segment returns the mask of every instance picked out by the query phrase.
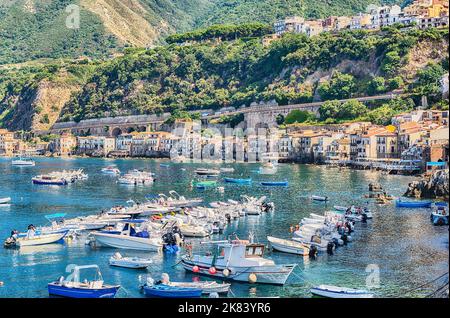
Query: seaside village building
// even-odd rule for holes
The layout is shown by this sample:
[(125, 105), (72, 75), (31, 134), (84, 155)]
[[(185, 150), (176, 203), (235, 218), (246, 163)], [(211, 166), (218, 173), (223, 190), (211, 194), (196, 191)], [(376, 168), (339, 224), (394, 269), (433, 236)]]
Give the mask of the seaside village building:
[(77, 137), (77, 154), (84, 154), (92, 156), (107, 156), (111, 152), (115, 150), (116, 146), (116, 139), (112, 137), (98, 136), (87, 136), (83, 137)]
[(5, 129), (0, 129), (0, 155), (8, 156), (12, 156), (14, 153), (17, 146), (17, 140), (14, 139), (14, 133), (9, 131)]
[(52, 140), (50, 142), (48, 146), (48, 150), (53, 153), (55, 153), (61, 156), (68, 156), (72, 154), (76, 151), (77, 145), (77, 137), (76, 137), (69, 132), (63, 132), (59, 137)]
[(324, 32), (334, 32), (345, 29), (359, 30), (360, 29), (375, 30), (396, 24), (402, 24), (406, 26), (415, 26), (420, 29), (432, 27), (448, 27), (449, 21), (449, 9), (447, 0), (416, 0), (402, 10), (400, 6), (396, 5), (390, 6), (378, 6), (372, 5), (368, 7), (366, 13), (360, 13), (354, 16), (331, 16), (325, 19), (311, 20), (306, 20), (302, 17), (294, 16), (284, 18), (275, 22), (273, 26), (275, 34), (264, 38), (263, 42), (267, 45), (276, 38), (287, 32), (299, 33), (303, 33), (309, 36), (314, 36)]

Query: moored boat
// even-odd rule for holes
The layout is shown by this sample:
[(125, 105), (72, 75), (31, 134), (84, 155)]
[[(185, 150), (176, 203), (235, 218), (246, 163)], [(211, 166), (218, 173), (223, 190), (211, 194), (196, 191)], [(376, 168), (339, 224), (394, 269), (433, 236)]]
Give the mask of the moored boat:
[(150, 297), (173, 298), (196, 298), (201, 297), (202, 289), (198, 288), (188, 288), (173, 286), (162, 284), (146, 286), (143, 287), (145, 295)]
[[(83, 266), (75, 266), (69, 280), (65, 280), (63, 276), (57, 281), (48, 284), (48, 291), (49, 295), (73, 298), (113, 298), (116, 294), (120, 287), (120, 285), (108, 285), (104, 283), (101, 273), (97, 265), (87, 265)], [(88, 272), (94, 272), (94, 278), (90, 280), (82, 279), (81, 272)]]
[(288, 186), (288, 181), (265, 181), (261, 182), (261, 185), (266, 186)]
[(439, 203), (435, 203), (435, 205), (434, 209), (431, 214), (430, 217), (431, 222), (435, 225), (449, 225), (449, 216), (447, 208), (447, 204), (444, 202), (437, 202)]
[(416, 208), (430, 208), (432, 203), (431, 201), (403, 201), (399, 199), (397, 200), (396, 201), (396, 207)]
[(267, 235), (267, 239), (274, 250), (276, 250), (287, 253), (305, 256), (309, 255), (309, 246), (300, 242), (296, 241), (282, 239), (274, 237), (268, 236)]
[(26, 157), (17, 157), (11, 161), (11, 164), (15, 166), (35, 166), (35, 162), (33, 159)]
[(46, 233), (34, 235), (19, 236), (15, 238), (8, 238), (5, 242), (5, 247), (10, 247), (15, 246), (19, 247), (30, 246), (50, 244), (55, 243), (63, 239), (67, 234), (70, 230), (63, 230), (61, 231), (56, 231), (52, 233)]
[(129, 220), (124, 222), (123, 230), (111, 232), (107, 231), (91, 232), (90, 235), (94, 240), (94, 242), (105, 246), (117, 248), (136, 250), (153, 251), (161, 251), (163, 244), (161, 239), (156, 237), (150, 237), (148, 232), (144, 231), (140, 232), (136, 231), (133, 225), (144, 222), (144, 220)]
[(32, 178), (32, 182), (33, 184), (42, 185), (57, 185), (61, 186), (69, 184), (67, 183), (69, 182), (65, 179), (48, 175), (39, 175)]
[(215, 255), (186, 255), (182, 257), (181, 262), (185, 270), (218, 278), (253, 283), (259, 283), (284, 285), (297, 264), (276, 265), (274, 261), (263, 257), (265, 246), (262, 244), (257, 244), (246, 241), (237, 239), (231, 240), (212, 242), (206, 242), (204, 243), (216, 244)]
[(224, 178), (224, 181), (228, 183), (245, 184), (251, 183), (252, 181), (252, 179), (250, 178)]
[(128, 268), (137, 269), (144, 269), (151, 265), (153, 260), (149, 259), (142, 258), (136, 257), (124, 257), (119, 253), (118, 252), (111, 256), (109, 260), (109, 264), (112, 266)]
[(199, 168), (195, 170), (195, 172), (197, 175), (212, 176), (216, 176), (220, 174), (220, 170), (212, 169), (203, 168)]
[(323, 196), (313, 195), (311, 197), (312, 200), (317, 201), (325, 202), (328, 201), (328, 197), (327, 196)]
[(10, 197), (6, 197), (4, 198), (0, 198), (0, 204), (7, 204), (11, 202), (11, 198)]
[(319, 296), (330, 298), (372, 298), (373, 294), (365, 290), (353, 289), (352, 288), (340, 287), (329, 285), (320, 285), (314, 287), (310, 290), (312, 294)]
[(101, 172), (107, 174), (117, 175), (120, 174), (120, 170), (117, 167), (113, 166), (108, 166), (106, 167), (101, 169)]

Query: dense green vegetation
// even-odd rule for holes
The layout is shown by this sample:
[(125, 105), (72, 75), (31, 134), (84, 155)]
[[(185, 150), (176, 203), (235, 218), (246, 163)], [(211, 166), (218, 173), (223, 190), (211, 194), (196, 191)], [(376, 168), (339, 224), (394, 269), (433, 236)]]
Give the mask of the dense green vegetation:
[[(448, 30), (419, 30), (401, 31), (396, 28), (389, 28), (380, 33), (361, 31), (347, 31), (336, 34), (326, 33), (310, 38), (300, 34), (287, 34), (267, 47), (263, 46), (259, 38), (240, 38), (236, 40), (216, 42), (202, 42), (181, 46), (175, 44), (146, 50), (129, 50), (126, 55), (101, 65), (79, 94), (74, 97), (63, 111), (62, 120), (74, 120), (110, 116), (159, 113), (163, 111), (213, 109), (230, 106), (239, 107), (254, 102), (275, 100), (280, 104), (307, 102), (312, 101), (315, 95), (327, 100), (373, 95), (399, 88), (405, 89), (405, 78), (398, 72), (406, 62), (407, 53), (418, 41), (442, 39), (448, 37)], [(367, 63), (367, 72), (340, 71), (336, 69), (341, 62), (346, 60)], [(318, 71), (327, 72), (332, 76), (319, 82), (310, 79)], [(419, 77), (425, 80), (439, 73), (432, 70), (430, 75), (420, 73)], [(374, 78), (369, 68), (377, 68), (378, 75)]]
[[(111, 31), (106, 29), (100, 17), (90, 9), (93, 0), (32, 0), (16, 0), (12, 1), (0, 1), (0, 64), (14, 63), (41, 58), (52, 58), (88, 56), (96, 58), (107, 57), (111, 53), (120, 51), (131, 43), (125, 39), (118, 39)], [(259, 22), (271, 25), (276, 19), (295, 14), (314, 18), (332, 15), (351, 14), (364, 11), (368, 4), (386, 2), (397, 3), (402, 1), (346, 0), (224, 0), (130, 0), (130, 10), (125, 10), (118, 0), (108, 1), (107, 17), (121, 16), (129, 23), (141, 23), (133, 18), (132, 12), (138, 14), (153, 28), (160, 38), (151, 43), (161, 43), (166, 36), (178, 32), (184, 32), (217, 24), (235, 24)], [(64, 26), (69, 13), (65, 11), (68, 5), (80, 5), (80, 29), (71, 29)], [(128, 26), (116, 26), (121, 29)], [(133, 26), (139, 28), (139, 24)]]

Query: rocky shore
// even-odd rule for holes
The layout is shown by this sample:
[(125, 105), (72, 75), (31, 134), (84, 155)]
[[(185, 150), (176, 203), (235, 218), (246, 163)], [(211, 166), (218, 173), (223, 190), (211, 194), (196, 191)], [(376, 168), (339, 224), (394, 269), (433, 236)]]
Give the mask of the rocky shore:
[(420, 180), (411, 182), (408, 186), (408, 188), (404, 196), (411, 197), (422, 198), (426, 198), (430, 199), (439, 198), (447, 200), (449, 199), (449, 170), (448, 169), (444, 170), (440, 170), (435, 172), (430, 176), (425, 176)]

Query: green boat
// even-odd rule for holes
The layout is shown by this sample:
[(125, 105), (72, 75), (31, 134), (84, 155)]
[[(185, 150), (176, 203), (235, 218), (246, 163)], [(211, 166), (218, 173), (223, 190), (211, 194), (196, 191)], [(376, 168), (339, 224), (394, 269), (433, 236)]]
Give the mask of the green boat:
[(204, 189), (208, 187), (212, 187), (217, 185), (217, 181), (200, 181), (202, 182), (197, 182), (195, 185), (197, 189)]

